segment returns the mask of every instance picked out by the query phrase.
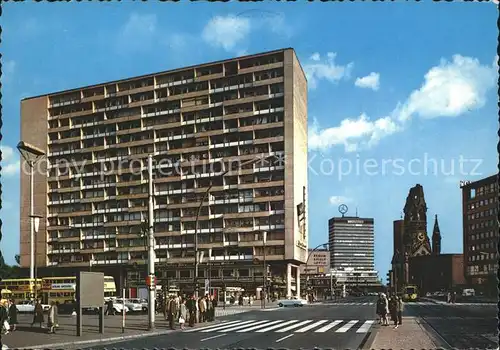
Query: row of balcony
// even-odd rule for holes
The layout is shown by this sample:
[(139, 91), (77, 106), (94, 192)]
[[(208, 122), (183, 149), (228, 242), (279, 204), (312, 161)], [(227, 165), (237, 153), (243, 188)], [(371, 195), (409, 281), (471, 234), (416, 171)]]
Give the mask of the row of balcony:
[[(221, 69), (215, 69), (214, 73), (201, 75), (197, 74), (197, 68), (181, 73), (169, 73), (171, 74), (160, 73), (155, 76), (134, 78), (126, 82), (120, 83), (111, 83), (98, 87), (94, 87), (74, 92), (66, 93), (63, 95), (50, 96), (49, 108), (57, 108), (114, 97), (118, 97), (143, 93), (157, 89), (176, 87), (184, 85), (202, 82), (207, 82), (200, 87), (210, 88), (215, 91), (218, 87), (213, 85), (228, 79), (226, 72), (231, 72), (230, 76), (239, 75), (241, 78), (248, 74), (251, 76), (251, 83), (259, 81), (261, 77), (265, 78), (272, 75), (254, 74), (260, 71), (278, 72), (282, 75), (283, 62), (274, 62), (250, 67), (242, 69), (232, 69), (226, 71), (223, 64)], [(170, 89), (170, 92), (174, 92), (189, 93), (189, 91), (178, 89)]]

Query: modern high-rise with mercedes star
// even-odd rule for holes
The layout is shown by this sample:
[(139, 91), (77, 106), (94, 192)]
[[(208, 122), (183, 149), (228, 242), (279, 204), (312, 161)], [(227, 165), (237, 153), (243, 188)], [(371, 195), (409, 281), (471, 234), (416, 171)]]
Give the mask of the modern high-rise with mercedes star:
[[(147, 252), (142, 234), (148, 207), (147, 158), (151, 153), (154, 158), (154, 230), (158, 282), (186, 289), (193, 284), (195, 255), (195, 225), (198, 207), (208, 191), (199, 216), (198, 250), (204, 252), (199, 268), (200, 286), (207, 279), (213, 287), (229, 286), (240, 287), (251, 292), (263, 284), (264, 258), (269, 270), (268, 286), (270, 291), (288, 295), (300, 292), (299, 265), (307, 260), (307, 166), (307, 84), (305, 75), (293, 49), (285, 49), (93, 85), (21, 100), (21, 140), (46, 152), (47, 172), (37, 171), (34, 178), (34, 212), (42, 217), (35, 245), (38, 274), (67, 275), (78, 270), (89, 269), (116, 276), (121, 286), (145, 283)], [(28, 268), (30, 262), (29, 191), (30, 185), (28, 172), (21, 171), (21, 225), (20, 243), (21, 265)], [(265, 159), (238, 169), (234, 164), (249, 161), (258, 157)], [(232, 170), (221, 176), (222, 163), (233, 164)]]

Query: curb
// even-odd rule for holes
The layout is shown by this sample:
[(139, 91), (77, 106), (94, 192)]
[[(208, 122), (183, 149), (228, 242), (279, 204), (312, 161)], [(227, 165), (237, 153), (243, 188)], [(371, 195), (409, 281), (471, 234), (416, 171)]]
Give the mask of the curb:
[[(178, 330), (172, 330), (168, 330), (151, 332), (139, 334), (120, 336), (108, 338), (93, 339), (89, 340), (69, 342), (36, 345), (32, 345), (25, 347), (19, 347), (15, 349), (33, 350), (54, 349), (81, 349), (85, 346), (89, 346), (97, 344), (104, 344), (125, 342), (129, 340), (165, 335), (174, 333)], [(216, 320), (213, 324), (215, 325), (223, 321)], [(196, 330), (196, 327), (192, 328)]]
[(371, 350), (372, 348), (372, 343), (373, 345), (375, 341), (380, 327), (377, 325), (376, 327), (372, 327), (370, 331), (366, 337), (365, 337), (360, 345), (360, 349), (363, 350)]

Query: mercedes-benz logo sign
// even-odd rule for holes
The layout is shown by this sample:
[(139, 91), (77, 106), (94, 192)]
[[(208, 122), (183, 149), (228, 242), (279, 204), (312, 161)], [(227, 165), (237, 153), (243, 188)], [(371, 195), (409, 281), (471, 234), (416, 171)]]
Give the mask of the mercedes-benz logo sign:
[(342, 204), (338, 207), (338, 211), (343, 215), (348, 212), (348, 209), (347, 205), (343, 204)]

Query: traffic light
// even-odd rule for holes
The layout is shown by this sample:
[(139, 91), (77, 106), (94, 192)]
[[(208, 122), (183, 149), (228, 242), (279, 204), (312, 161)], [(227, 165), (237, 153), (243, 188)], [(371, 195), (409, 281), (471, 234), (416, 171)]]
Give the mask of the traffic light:
[(387, 284), (388, 286), (392, 286), (392, 272), (394, 271), (390, 270), (389, 270), (387, 274)]

